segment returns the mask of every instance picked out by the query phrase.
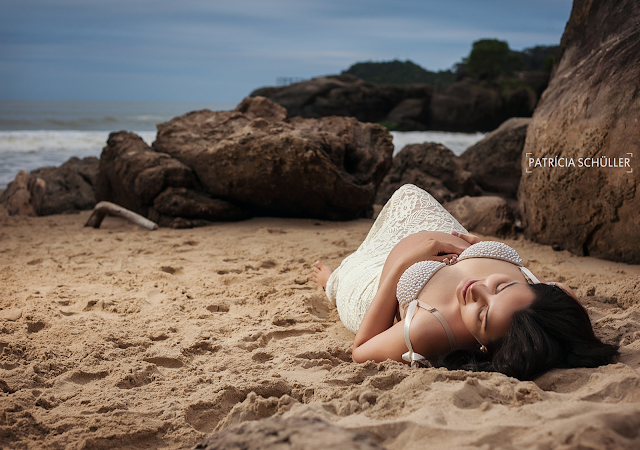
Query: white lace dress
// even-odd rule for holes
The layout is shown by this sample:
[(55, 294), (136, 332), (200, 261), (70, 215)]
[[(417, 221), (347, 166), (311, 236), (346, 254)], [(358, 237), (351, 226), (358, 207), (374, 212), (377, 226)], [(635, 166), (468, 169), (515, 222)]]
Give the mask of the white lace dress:
[(439, 231), (447, 233), (454, 231), (466, 234), (467, 230), (427, 192), (413, 185), (407, 184), (398, 189), (383, 208), (364, 241), (356, 251), (347, 257), (331, 275), (326, 285), (326, 293), (331, 303), (336, 305), (341, 320), (347, 329), (356, 333), (371, 302), (377, 291), (382, 270), (387, 257), (396, 244), (405, 237), (420, 231)]

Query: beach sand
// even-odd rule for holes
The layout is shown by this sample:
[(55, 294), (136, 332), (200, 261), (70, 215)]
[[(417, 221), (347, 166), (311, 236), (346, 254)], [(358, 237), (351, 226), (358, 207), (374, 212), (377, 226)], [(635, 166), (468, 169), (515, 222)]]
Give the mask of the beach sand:
[(459, 448), (640, 448), (640, 267), (572, 255), (520, 239), (505, 241), (520, 253), (527, 266), (547, 279), (563, 281), (573, 287), (591, 314), (598, 336), (623, 345), (619, 363), (595, 369), (555, 370), (532, 382), (521, 382), (500, 374), (424, 369), (415, 370), (396, 362), (355, 364), (350, 358), (353, 335), (342, 326), (336, 311), (310, 279), (311, 265), (319, 258), (334, 267), (360, 244), (372, 223), (371, 219), (347, 222), (262, 218), (189, 230), (162, 229), (151, 232), (116, 218), (107, 218), (100, 229), (83, 228), (89, 213), (30, 218), (10, 216), (0, 211), (0, 447), (92, 449), (191, 448), (209, 434), (247, 421), (273, 416), (317, 417), (340, 426), (371, 432), (386, 449)]

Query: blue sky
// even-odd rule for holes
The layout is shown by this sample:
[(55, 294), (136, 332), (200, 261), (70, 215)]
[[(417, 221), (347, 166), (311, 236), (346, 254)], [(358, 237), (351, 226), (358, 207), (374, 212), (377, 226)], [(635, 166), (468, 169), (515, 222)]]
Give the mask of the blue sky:
[(73, 100), (238, 102), (256, 88), (275, 84), (277, 77), (310, 77), (339, 73), (359, 61), (411, 60), (430, 70), (447, 69), (469, 53), (473, 41), (483, 38), (496, 38), (507, 41), (512, 49), (558, 44), (571, 10), (571, 0), (210, 0), (2, 0), (0, 19), (0, 100)]

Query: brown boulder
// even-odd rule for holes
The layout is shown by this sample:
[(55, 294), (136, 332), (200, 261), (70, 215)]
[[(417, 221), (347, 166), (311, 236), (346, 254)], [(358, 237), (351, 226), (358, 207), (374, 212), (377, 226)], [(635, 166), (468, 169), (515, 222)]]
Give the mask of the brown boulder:
[(492, 82), (467, 78), (434, 90), (433, 86), (426, 84), (393, 85), (371, 83), (349, 74), (333, 76), (323, 76), (281, 87), (268, 87), (255, 90), (250, 96), (264, 96), (286, 108), (290, 117), (320, 118), (333, 115), (354, 117), (361, 121), (384, 123), (399, 130), (489, 131), (494, 129), (510, 117), (532, 115), (538, 96), (528, 77), (524, 75), (517, 80), (513, 79)]
[(99, 174), (95, 189), (97, 201), (110, 201), (146, 217), (155, 198), (167, 187), (180, 187), (191, 188), (196, 187), (196, 180), (191, 169), (177, 160), (166, 154), (156, 152), (150, 147), (138, 136), (133, 133), (123, 132), (111, 133), (101, 155), (99, 166)]
[(58, 214), (73, 211), (92, 209), (96, 203), (94, 188), (97, 179), (99, 162), (98, 158), (90, 157), (80, 159), (73, 157), (57, 168), (53, 167), (40, 168), (31, 172), (31, 176), (44, 180), (46, 187), (38, 215)]
[(480, 141), (465, 151), (460, 157), (466, 170), (472, 173), (473, 180), (485, 191), (503, 194), (516, 199), (521, 176), (521, 160), (528, 126), (531, 120), (530, 118), (511, 118), (504, 122), (495, 130), (488, 134)]
[[(561, 41), (557, 60), (550, 82), (537, 107), (528, 130), (522, 163), (523, 174), (519, 190), (519, 198), (526, 236), (540, 243), (555, 244), (574, 253), (630, 263), (640, 263), (640, 194), (638, 188), (640, 180), (640, 168), (637, 163), (640, 138), (640, 103), (638, 99), (640, 64), (640, 3), (634, 0), (622, 0), (614, 4), (601, 0), (575, 0), (571, 14)], [(595, 159), (605, 162), (607, 167), (593, 167)], [(566, 167), (558, 167), (555, 163), (557, 156)], [(554, 167), (549, 167), (548, 160), (554, 161)]]
[(37, 169), (29, 173), (25, 171), (19, 172), (14, 180), (0, 197), (0, 201), (5, 207), (10, 215), (41, 216), (90, 209), (96, 204), (93, 188), (97, 177), (98, 169), (98, 159), (93, 157), (81, 159), (73, 157), (58, 167), (48, 167)]
[(149, 218), (161, 226), (167, 226), (175, 228), (184, 228), (193, 226), (204, 225), (208, 222), (215, 221), (232, 221), (248, 219), (251, 215), (246, 211), (226, 201), (218, 199), (213, 199), (202, 193), (185, 188), (168, 187), (154, 199), (153, 209), (149, 214)]
[(516, 116), (530, 116), (535, 106), (537, 98), (532, 87), (522, 85), (509, 88), (502, 88), (499, 84), (486, 81), (478, 81), (470, 78), (466, 78), (462, 80), (447, 86), (433, 96), (430, 107), (431, 129), (450, 131), (481, 131), (492, 130), (509, 118)]
[(443, 205), (447, 211), (453, 215), (467, 230), (481, 234), (502, 237), (511, 237), (515, 235), (515, 227), (514, 229), (515, 216), (514, 212), (505, 199), (495, 196), (484, 196), (476, 197), (464, 196), (464, 197), (448, 202)]
[[(7, 188), (0, 197), (0, 202), (7, 211), (9, 215), (37, 216), (36, 207), (33, 200), (35, 196), (31, 193), (34, 188), (36, 180), (31, 178), (30, 174), (26, 171), (22, 170), (16, 176), (13, 182), (9, 183)], [(41, 179), (39, 185), (43, 183)]]
[[(386, 116), (402, 102), (407, 99), (429, 102), (433, 90), (431, 86), (421, 84), (407, 85), (380, 85), (368, 82), (349, 74), (340, 75), (319, 77), (282, 87), (270, 87), (258, 89), (251, 93), (251, 97), (264, 96), (286, 108), (290, 117), (297, 116), (308, 118), (317, 118), (335, 115), (340, 116), (350, 116), (364, 122), (379, 122), (390, 119)], [(415, 122), (422, 112), (421, 108), (413, 108), (412, 112), (405, 111), (402, 116)], [(419, 129), (426, 129), (424, 125), (418, 123)]]
[(441, 203), (449, 201), (464, 195), (480, 195), (480, 190), (471, 177), (471, 173), (462, 168), (461, 160), (450, 150), (440, 144), (434, 143), (424, 143), (407, 145), (393, 158), (393, 163), (390, 171), (381, 184), (376, 199), (376, 203), (383, 204), (389, 199), (398, 188), (405, 184), (413, 184), (427, 191)]
[(392, 150), (391, 135), (380, 125), (362, 123), (353, 118), (337, 117), (326, 117), (319, 119), (286, 118), (286, 110), (264, 97), (247, 98), (233, 111), (195, 111), (158, 125), (158, 136), (152, 147), (159, 153), (164, 153), (192, 168), (204, 192), (209, 196), (227, 201), (260, 214), (300, 217), (311, 217), (340, 220), (357, 218), (369, 214), (377, 188), (390, 166)]
[(327, 449), (344, 450), (381, 450), (382, 448), (373, 436), (363, 431), (350, 430), (333, 425), (316, 418), (306, 418), (302, 417), (286, 418), (275, 417), (249, 422), (234, 428), (221, 431), (207, 438), (195, 447), (195, 449), (213, 450), (240, 449), (265, 450), (269, 449), (290, 450), (323, 450)]

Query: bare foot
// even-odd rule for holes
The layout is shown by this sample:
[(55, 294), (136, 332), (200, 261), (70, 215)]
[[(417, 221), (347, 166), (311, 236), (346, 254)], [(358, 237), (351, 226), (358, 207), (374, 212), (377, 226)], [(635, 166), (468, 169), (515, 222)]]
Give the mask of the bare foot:
[(316, 284), (324, 289), (331, 274), (332, 270), (321, 261), (316, 261), (313, 268), (312, 273), (312, 277)]

